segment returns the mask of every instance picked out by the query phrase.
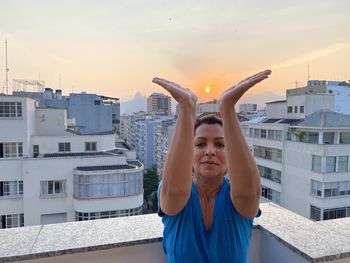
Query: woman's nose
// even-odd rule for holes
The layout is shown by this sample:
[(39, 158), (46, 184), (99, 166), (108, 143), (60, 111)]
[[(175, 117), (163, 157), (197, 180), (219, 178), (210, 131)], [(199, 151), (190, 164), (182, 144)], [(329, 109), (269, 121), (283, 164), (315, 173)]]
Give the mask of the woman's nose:
[(205, 155), (209, 156), (210, 155), (215, 155), (216, 154), (215, 149), (213, 146), (207, 146), (205, 150)]

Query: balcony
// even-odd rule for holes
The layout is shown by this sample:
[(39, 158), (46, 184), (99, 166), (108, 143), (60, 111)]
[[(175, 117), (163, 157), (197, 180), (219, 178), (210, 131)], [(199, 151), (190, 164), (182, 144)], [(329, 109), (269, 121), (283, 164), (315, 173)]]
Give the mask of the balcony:
[[(79, 262), (89, 263), (96, 262), (150, 262), (154, 263), (166, 261), (161, 244), (163, 227), (160, 219), (156, 214), (148, 215), (58, 224), (0, 230), (1, 241), (0, 246), (0, 262), (19, 262), (25, 260), (29, 263), (40, 262), (40, 263)], [(250, 263), (273, 263), (282, 262), (286, 263), (307, 262), (332, 262), (341, 263), (350, 262), (350, 218), (316, 222), (309, 220), (271, 203), (261, 204), (262, 216), (255, 220), (254, 230), (250, 253)]]

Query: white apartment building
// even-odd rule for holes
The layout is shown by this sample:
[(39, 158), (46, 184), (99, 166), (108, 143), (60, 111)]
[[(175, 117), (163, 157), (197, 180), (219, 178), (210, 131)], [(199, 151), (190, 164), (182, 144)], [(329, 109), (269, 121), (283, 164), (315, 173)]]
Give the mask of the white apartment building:
[[(346, 97), (350, 84), (345, 85), (342, 81), (339, 89), (343, 90), (342, 96), (328, 93), (305, 93), (294, 89), (294, 96), (287, 89), (287, 100), (267, 103), (266, 110), (266, 117), (249, 121), (241, 124), (250, 148), (253, 153), (260, 172), (262, 188), (262, 199), (267, 199), (277, 203), (305, 217), (315, 220), (325, 220), (344, 217), (350, 217), (350, 167), (349, 163), (350, 149), (350, 115), (339, 113), (340, 109), (347, 113)], [(333, 85), (333, 91), (337, 89)]]
[(245, 112), (256, 112), (257, 110), (257, 104), (245, 103), (247, 104), (240, 104), (239, 107), (239, 111), (240, 113)]
[(218, 113), (220, 111), (219, 108), (219, 101), (215, 100), (207, 102), (199, 103), (198, 102), (196, 109), (196, 115), (198, 116), (202, 114), (209, 113)]
[(158, 177), (161, 178), (167, 153), (170, 146), (175, 128), (175, 123), (176, 121), (173, 115), (172, 117), (165, 118), (161, 118), (156, 120), (156, 127), (155, 146), (156, 164)]
[(129, 133), (127, 137), (129, 138), (128, 142), (135, 148), (138, 160), (144, 164), (145, 169), (150, 169), (156, 164), (155, 159), (155, 135), (156, 123), (154, 119), (150, 116), (145, 116), (145, 119), (133, 119), (130, 124)]
[(102, 135), (81, 135), (67, 129), (67, 109), (38, 108), (36, 100), (30, 98), (11, 96), (0, 96), (0, 228), (5, 228), (71, 221), (89, 220), (121, 216), (141, 214), (143, 201), (143, 165), (136, 160), (136, 153), (125, 148), (115, 148), (115, 134), (109, 133)]

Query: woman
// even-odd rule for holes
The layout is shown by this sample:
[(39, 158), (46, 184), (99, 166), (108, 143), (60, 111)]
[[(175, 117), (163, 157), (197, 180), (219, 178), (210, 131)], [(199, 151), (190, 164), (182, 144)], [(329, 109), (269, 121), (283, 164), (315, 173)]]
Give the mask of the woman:
[[(197, 97), (189, 90), (183, 88), (176, 84), (156, 77), (153, 81), (166, 89), (179, 104), (179, 113), (173, 138), (164, 166), (164, 170), (158, 192), (159, 198), (159, 214), (162, 218), (164, 226), (164, 233), (163, 246), (169, 262), (248, 262), (248, 252), (254, 217), (259, 213), (260, 183), (260, 178), (255, 162), (247, 145), (234, 109), (237, 102), (247, 90), (271, 75), (271, 70), (265, 70), (242, 81), (225, 91), (220, 97), (220, 114), (222, 119), (215, 117), (206, 117), (195, 121), (195, 114)], [(229, 180), (224, 177), (227, 172)]]

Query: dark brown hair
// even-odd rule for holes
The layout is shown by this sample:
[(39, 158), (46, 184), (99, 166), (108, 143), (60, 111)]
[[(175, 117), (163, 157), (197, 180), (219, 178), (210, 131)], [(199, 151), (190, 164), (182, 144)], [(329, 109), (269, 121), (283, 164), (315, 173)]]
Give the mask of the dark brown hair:
[(222, 119), (221, 118), (219, 114), (207, 114), (198, 117), (195, 122), (194, 129), (194, 133), (195, 133), (197, 128), (203, 124), (207, 124), (212, 125), (217, 124), (223, 127)]

